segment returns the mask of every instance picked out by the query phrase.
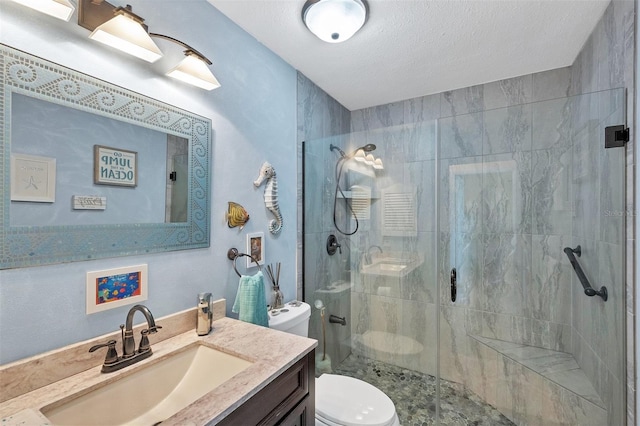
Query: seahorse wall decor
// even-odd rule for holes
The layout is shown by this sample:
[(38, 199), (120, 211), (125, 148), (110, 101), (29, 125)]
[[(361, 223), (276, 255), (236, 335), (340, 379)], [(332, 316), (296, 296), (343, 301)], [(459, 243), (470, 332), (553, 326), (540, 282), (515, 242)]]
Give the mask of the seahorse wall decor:
[(264, 162), (260, 169), (258, 178), (253, 182), (255, 187), (258, 188), (263, 182), (267, 181), (264, 192), (264, 200), (266, 208), (270, 210), (276, 218), (269, 222), (269, 231), (273, 234), (277, 234), (281, 231), (283, 224), (283, 220), (278, 203), (278, 193), (276, 176), (276, 172), (272, 165), (268, 162)]

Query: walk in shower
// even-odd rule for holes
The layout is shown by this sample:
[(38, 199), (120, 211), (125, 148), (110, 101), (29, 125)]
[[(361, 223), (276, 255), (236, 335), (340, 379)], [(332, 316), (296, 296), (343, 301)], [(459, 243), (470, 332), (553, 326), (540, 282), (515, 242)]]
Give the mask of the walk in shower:
[[(422, 119), (421, 107), (408, 100), (395, 109), (396, 116), (382, 119), (366, 112), (351, 114), (351, 133), (303, 142), (304, 208), (304, 298), (312, 307), (310, 336), (319, 340), (317, 371), (350, 375), (368, 381), (387, 393), (396, 404), (401, 424), (459, 424), (622, 425), (625, 419), (624, 180), (624, 148), (605, 149), (605, 127), (625, 124), (625, 92), (620, 89), (497, 106), (485, 95), (484, 107), (471, 111), (437, 106), (437, 119)], [(588, 296), (570, 263), (569, 251), (596, 291), (605, 285), (609, 297)], [(325, 315), (313, 307), (317, 300), (325, 307)], [(330, 315), (346, 320), (329, 322)]]

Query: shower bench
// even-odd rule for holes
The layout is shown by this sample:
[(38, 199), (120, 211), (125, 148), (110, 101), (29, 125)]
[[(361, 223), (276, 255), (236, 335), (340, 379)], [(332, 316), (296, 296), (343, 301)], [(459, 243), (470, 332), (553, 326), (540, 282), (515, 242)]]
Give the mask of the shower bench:
[[(485, 349), (484, 353), (495, 351), (494, 357), (480, 357), (479, 362), (488, 364), (481, 366), (483, 372), (491, 371), (489, 363), (495, 360), (496, 375), (497, 379), (495, 386), (488, 390), (486, 383), (481, 386), (480, 393), (486, 393), (480, 396), (491, 403), (495, 403), (498, 410), (516, 424), (532, 424), (601, 425), (608, 424), (607, 407), (599, 396), (584, 372), (571, 354), (547, 349), (473, 335), (468, 336)], [(479, 387), (471, 384), (477, 393)], [(485, 394), (495, 390), (495, 395)], [(500, 368), (504, 369), (504, 374), (500, 374)]]

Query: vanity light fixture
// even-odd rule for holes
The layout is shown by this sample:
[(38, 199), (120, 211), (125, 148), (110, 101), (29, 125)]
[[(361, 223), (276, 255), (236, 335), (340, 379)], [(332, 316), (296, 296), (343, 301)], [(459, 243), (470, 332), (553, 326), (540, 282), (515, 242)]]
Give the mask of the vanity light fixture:
[(149, 33), (150, 36), (164, 39), (180, 45), (186, 49), (184, 52), (185, 58), (172, 69), (166, 73), (166, 75), (203, 89), (208, 90), (212, 90), (221, 86), (220, 84), (207, 65), (212, 65), (212, 62), (199, 52), (180, 40), (164, 35), (153, 33)]
[(155, 43), (151, 39), (143, 23), (144, 19), (133, 13), (130, 6), (128, 4), (126, 8), (119, 7), (114, 9), (114, 16), (94, 29), (89, 38), (120, 50), (149, 62), (154, 62), (162, 57), (162, 53)]
[(12, 0), (15, 2), (24, 6), (26, 6), (38, 11), (62, 20), (69, 21), (75, 9), (72, 3), (68, 0)]
[(331, 43), (337, 43), (346, 41), (354, 35), (365, 23), (367, 16), (367, 6), (364, 0), (307, 0), (302, 9), (302, 20), (310, 31), (323, 41)]
[(209, 68), (212, 62), (194, 48), (183, 42), (174, 38), (160, 34), (148, 32), (148, 28), (141, 17), (133, 13), (130, 4), (123, 8), (114, 6), (104, 0), (78, 0), (78, 24), (92, 32), (90, 38), (104, 43), (149, 62), (155, 62), (163, 56), (162, 52), (151, 38), (161, 38), (177, 44), (185, 48), (184, 53), (186, 57), (176, 66), (169, 71), (166, 75), (209, 91), (221, 86)]

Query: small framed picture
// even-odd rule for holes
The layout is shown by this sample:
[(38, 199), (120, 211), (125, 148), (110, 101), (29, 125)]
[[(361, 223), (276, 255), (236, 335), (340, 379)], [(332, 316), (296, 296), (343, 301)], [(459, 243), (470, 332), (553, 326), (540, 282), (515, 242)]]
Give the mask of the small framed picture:
[[(265, 233), (260, 232), (256, 233), (247, 234), (246, 249), (246, 253), (251, 255), (254, 258), (246, 257), (246, 268), (256, 267), (264, 264), (265, 253), (264, 234)], [(256, 261), (252, 260), (255, 259)]]
[(51, 203), (55, 202), (56, 172), (56, 159), (23, 154), (12, 154), (10, 167), (11, 175), (10, 179), (11, 183), (11, 201), (17, 201), (44, 202)]
[(137, 152), (98, 145), (94, 145), (94, 184), (136, 187), (137, 185)]
[(87, 272), (86, 285), (86, 313), (91, 314), (131, 304), (140, 302), (147, 299), (148, 291), (148, 269), (147, 264), (138, 265), (97, 271)]

